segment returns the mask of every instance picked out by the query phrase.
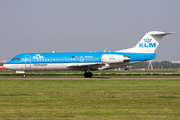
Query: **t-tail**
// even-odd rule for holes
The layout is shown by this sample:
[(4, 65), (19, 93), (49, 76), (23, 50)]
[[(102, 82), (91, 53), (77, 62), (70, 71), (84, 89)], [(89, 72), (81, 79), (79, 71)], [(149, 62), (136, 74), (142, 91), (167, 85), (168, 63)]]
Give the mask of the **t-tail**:
[(139, 53), (154, 53), (160, 42), (163, 36), (165, 36), (171, 34), (176, 34), (173, 32), (169, 32), (169, 33), (157, 31), (151, 31), (153, 32), (149, 32), (146, 34), (145, 35), (140, 41), (134, 48), (124, 49), (125, 50), (115, 51), (118, 52), (124, 52)]

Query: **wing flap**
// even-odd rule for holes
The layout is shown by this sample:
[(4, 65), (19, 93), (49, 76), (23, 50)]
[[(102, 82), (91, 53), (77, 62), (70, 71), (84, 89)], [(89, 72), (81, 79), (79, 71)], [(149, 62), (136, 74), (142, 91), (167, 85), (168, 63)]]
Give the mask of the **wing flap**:
[(73, 64), (68, 64), (67, 67), (80, 67), (93, 66), (103, 64), (101, 63), (71, 63)]

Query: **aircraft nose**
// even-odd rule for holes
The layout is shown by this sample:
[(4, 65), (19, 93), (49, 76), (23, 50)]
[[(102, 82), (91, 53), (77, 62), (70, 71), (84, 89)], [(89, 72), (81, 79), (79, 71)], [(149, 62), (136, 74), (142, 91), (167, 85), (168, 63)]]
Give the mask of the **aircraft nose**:
[(10, 65), (9, 64), (5, 64), (2, 66), (6, 69), (9, 69), (10, 67)]

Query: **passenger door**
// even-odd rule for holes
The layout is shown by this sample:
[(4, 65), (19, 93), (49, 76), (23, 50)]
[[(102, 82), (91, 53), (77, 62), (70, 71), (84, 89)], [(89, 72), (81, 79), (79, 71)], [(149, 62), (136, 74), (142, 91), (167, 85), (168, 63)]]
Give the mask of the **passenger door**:
[(28, 68), (26, 69), (31, 68), (31, 56), (29, 55), (25, 55), (25, 68)]

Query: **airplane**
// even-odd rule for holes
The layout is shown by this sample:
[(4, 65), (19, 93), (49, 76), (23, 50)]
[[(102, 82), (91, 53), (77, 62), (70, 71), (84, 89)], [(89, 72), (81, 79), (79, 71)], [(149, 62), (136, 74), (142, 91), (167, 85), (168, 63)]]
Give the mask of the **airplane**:
[(106, 70), (131, 65), (137, 63), (146, 61), (151, 60), (156, 58), (156, 54), (155, 51), (159, 44), (163, 36), (165, 36), (171, 34), (176, 34), (173, 32), (169, 32), (169, 33), (157, 31), (152, 31), (145, 34), (145, 35), (139, 42), (135, 47), (122, 50), (120, 50), (112, 52), (105, 52), (107, 51), (101, 52), (73, 52), (55, 53), (53, 50), (53, 53), (25, 53), (17, 55), (11, 60), (5, 63), (3, 66), (5, 69), (14, 70), (18, 73), (23, 73), (22, 77), (26, 77), (25, 71), (37, 71), (68, 70), (72, 70), (85, 71), (84, 76), (86, 78), (91, 78), (94, 74), (90, 71), (101, 70)]

